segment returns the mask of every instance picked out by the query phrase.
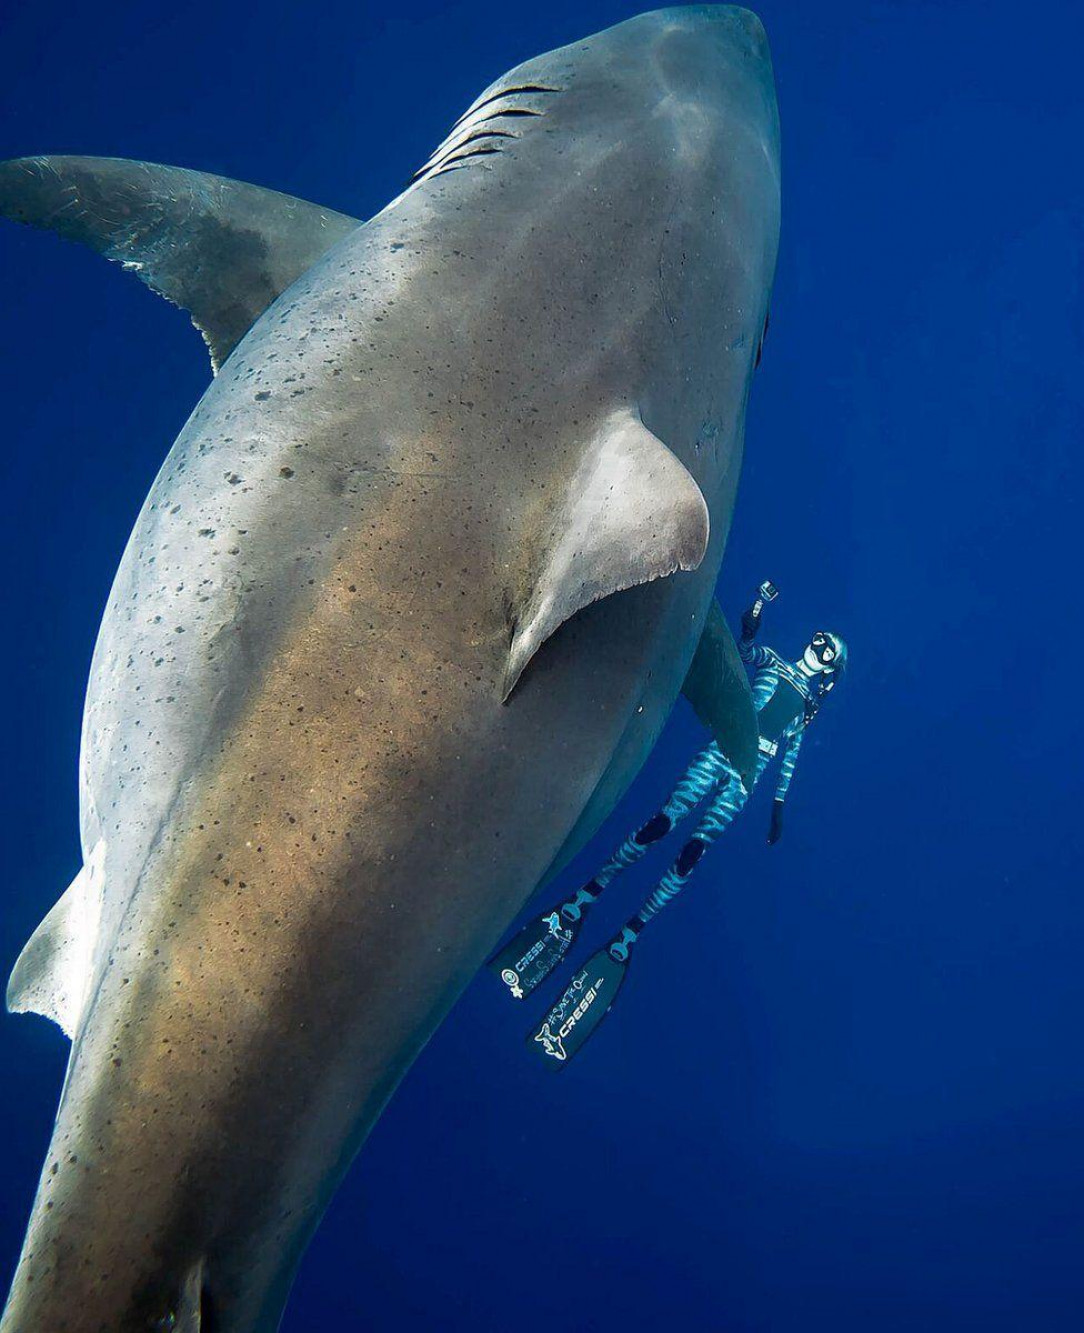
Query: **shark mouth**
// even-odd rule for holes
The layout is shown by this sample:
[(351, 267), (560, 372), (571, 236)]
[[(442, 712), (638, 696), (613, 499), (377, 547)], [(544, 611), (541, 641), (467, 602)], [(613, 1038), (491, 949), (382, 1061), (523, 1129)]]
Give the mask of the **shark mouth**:
[(478, 162), (501, 151), (508, 141), (520, 138), (522, 133), (514, 127), (526, 119), (545, 115), (545, 97), (561, 92), (560, 88), (537, 84), (526, 84), (518, 87), (505, 88), (480, 99), (454, 125), (451, 132), (422, 167), (411, 177), (410, 185)]

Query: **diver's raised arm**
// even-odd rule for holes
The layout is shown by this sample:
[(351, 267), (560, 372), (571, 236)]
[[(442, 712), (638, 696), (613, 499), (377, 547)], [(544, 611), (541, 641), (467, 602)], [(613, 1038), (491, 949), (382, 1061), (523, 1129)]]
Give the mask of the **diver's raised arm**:
[(764, 606), (778, 596), (778, 589), (766, 579), (760, 586), (753, 602), (742, 615), (741, 620), (742, 635), (738, 645), (740, 657), (746, 665), (761, 666), (766, 659), (766, 650), (755, 647), (755, 639), (759, 629)]

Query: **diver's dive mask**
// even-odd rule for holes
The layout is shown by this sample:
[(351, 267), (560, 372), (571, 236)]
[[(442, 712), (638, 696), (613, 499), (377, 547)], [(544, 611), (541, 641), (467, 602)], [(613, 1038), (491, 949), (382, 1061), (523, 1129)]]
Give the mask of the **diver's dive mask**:
[(803, 660), (810, 671), (817, 673), (841, 673), (846, 664), (847, 650), (844, 642), (837, 634), (818, 630), (812, 637), (810, 643), (804, 651)]

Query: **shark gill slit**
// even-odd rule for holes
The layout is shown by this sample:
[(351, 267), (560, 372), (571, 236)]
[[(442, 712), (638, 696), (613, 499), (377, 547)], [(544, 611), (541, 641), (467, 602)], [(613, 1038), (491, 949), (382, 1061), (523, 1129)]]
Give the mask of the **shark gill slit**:
[(563, 89), (536, 85), (524, 85), (520, 87), (499, 90), (460, 117), (446, 137), (423, 166), (411, 178), (408, 184), (413, 185), (460, 164), (464, 157), (489, 155), (500, 151), (500, 145), (462, 155), (461, 150), (468, 144), (482, 137), (513, 139), (521, 137), (509, 131), (497, 130), (481, 130), (481, 126), (506, 117), (539, 117), (545, 113), (539, 108), (513, 106), (503, 107), (494, 104), (517, 96), (546, 93), (557, 94)]
[(502, 98), (512, 96), (539, 93), (558, 93), (564, 89), (535, 84), (528, 84), (501, 89), (478, 102), (459, 117), (452, 127), (453, 132), (458, 128), (469, 118), (487, 106)]
[(438, 163), (423, 168), (411, 178), (413, 183), (425, 176), (439, 174), (444, 171), (452, 169), (455, 165), (466, 164), (466, 160), (477, 156), (494, 155), (501, 151), (499, 146), (485, 146), (461, 153), (458, 149), (453, 153), (445, 157)]

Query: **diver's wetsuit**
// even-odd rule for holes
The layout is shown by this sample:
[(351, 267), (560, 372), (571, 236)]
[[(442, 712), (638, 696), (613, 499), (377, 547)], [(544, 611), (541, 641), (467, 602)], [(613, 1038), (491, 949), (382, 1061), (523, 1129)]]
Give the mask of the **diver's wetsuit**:
[[(711, 800), (698, 826), (629, 926), (633, 934), (683, 888), (709, 845), (724, 832), (747, 801), (750, 791), (714, 741), (694, 760), (661, 810), (636, 832), (627, 837), (581, 893), (590, 901), (624, 868), (638, 862), (652, 844), (665, 837), (692, 809), (710, 796)], [(819, 701), (819, 682), (769, 648), (755, 645), (754, 639), (757, 623), (744, 627), (738, 647), (743, 662), (753, 668), (752, 692), (760, 736), (758, 760), (753, 779), (754, 786), (770, 760), (782, 749), (783, 757), (774, 800), (780, 808), (789, 789), (805, 729), (815, 714)]]
[[(705, 807), (697, 828), (635, 916), (626, 920), (619, 933), (579, 969), (541, 1025), (528, 1034), (528, 1046), (548, 1067), (560, 1068), (579, 1051), (611, 1009), (626, 975), (630, 953), (641, 931), (687, 883), (710, 844), (724, 832), (747, 801), (750, 790), (718, 744), (712, 743), (695, 758), (660, 811), (622, 843), (594, 877), (569, 899), (530, 921), (488, 964), (518, 1000), (526, 997), (548, 976), (572, 948), (587, 910), (621, 870), (635, 863), (701, 803)], [(836, 633), (816, 630), (798, 662), (788, 662), (772, 649), (755, 646), (762, 608), (777, 595), (770, 583), (762, 584), (756, 601), (742, 617), (741, 659), (752, 671), (752, 696), (759, 732), (758, 753), (749, 788), (754, 787), (770, 761), (782, 752), (781, 771), (776, 785), (769, 844), (781, 835), (783, 803), (789, 789), (804, 733), (829, 691), (833, 689), (846, 665), (847, 645)]]

